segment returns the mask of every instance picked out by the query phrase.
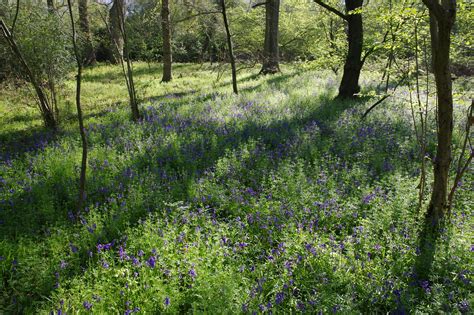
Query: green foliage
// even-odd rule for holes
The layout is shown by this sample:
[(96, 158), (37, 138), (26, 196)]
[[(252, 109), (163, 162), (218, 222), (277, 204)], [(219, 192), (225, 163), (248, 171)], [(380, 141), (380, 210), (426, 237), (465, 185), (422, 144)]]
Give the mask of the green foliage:
[[(238, 97), (231, 94), (228, 80), (216, 82), (214, 73), (206, 66), (177, 64), (174, 84), (159, 85), (160, 66), (136, 63), (136, 82), (143, 94), (143, 121), (137, 124), (129, 122), (127, 96), (118, 67), (98, 66), (84, 72), (84, 100), (88, 141), (90, 146), (87, 209), (79, 214), (74, 212), (80, 149), (75, 123), (66, 124), (61, 139), (51, 139), (43, 135), (32, 136), (35, 146), (10, 146), (3, 152), (0, 167), (1, 268), (4, 281), (0, 291), (0, 302), (5, 313), (47, 313), (60, 310), (69, 313), (122, 313), (133, 310), (145, 313), (239, 313), (263, 312), (287, 313), (300, 311), (354, 313), (402, 311), (412, 313), (469, 312), (473, 305), (470, 267), (472, 263), (472, 193), (470, 189), (471, 173), (460, 188), (449, 228), (438, 245), (431, 277), (420, 282), (411, 272), (417, 257), (417, 238), (423, 211), (417, 211), (418, 160), (406, 90), (402, 87), (393, 98), (361, 122), (360, 116), (373, 101), (369, 99), (345, 102), (332, 100), (338, 83), (333, 74), (294, 66), (283, 68), (284, 74), (256, 78), (257, 69), (239, 74), (242, 92)], [(364, 85), (375, 84), (373, 72), (363, 76)], [(457, 110), (462, 111), (469, 100), (460, 96)], [(459, 146), (462, 134), (455, 134), (455, 145)], [(465, 91), (456, 83), (455, 90), (463, 95)], [(65, 86), (72, 91), (72, 81)], [(19, 135), (12, 129), (11, 138)], [(2, 108), (11, 103), (2, 101)]]
[[(19, 13), (16, 20), (13, 6), (9, 8), (12, 22), (10, 27), (15, 41), (35, 80), (47, 94), (48, 102), (52, 110), (51, 116), (55, 117), (55, 120), (59, 120), (59, 113), (57, 109), (58, 96), (61, 96), (62, 84), (67, 78), (72, 68), (73, 62), (72, 56), (70, 50), (70, 38), (69, 29), (64, 27), (64, 23), (59, 15), (47, 13), (44, 8), (27, 4), (20, 7)], [(26, 75), (27, 71), (21, 63), (18, 57), (11, 51), (10, 47), (1, 45), (6, 48), (0, 50), (1, 58), (9, 66), (0, 66), (6, 72), (9, 77), (18, 77), (30, 82), (30, 77)], [(31, 102), (30, 106), (37, 102)]]

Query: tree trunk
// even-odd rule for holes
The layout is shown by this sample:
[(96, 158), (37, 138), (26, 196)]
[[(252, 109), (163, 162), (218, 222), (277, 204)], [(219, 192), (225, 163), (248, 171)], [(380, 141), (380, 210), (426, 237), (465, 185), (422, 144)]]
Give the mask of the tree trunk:
[(95, 53), (93, 45), (92, 40), (89, 23), (88, 8), (88, 0), (78, 0), (79, 16), (79, 27), (82, 34), (81, 34), (84, 41), (84, 49), (83, 53), (84, 63), (85, 66), (95, 63)]
[(113, 0), (113, 4), (109, 12), (109, 19), (111, 38), (111, 48), (112, 46), (111, 62), (115, 63), (119, 63), (122, 58), (123, 60), (123, 50), (124, 44), (123, 37), (121, 33), (121, 28), (120, 24), (122, 19), (120, 15), (124, 12), (124, 0)]
[(233, 92), (238, 95), (237, 80), (236, 71), (235, 58), (233, 52), (233, 47), (231, 35), (227, 18), (225, 2), (225, 0), (221, 0), (221, 7), (224, 24), (225, 27), (227, 40), (229, 55), (232, 71), (232, 78)]
[[(455, 18), (456, 2), (443, 0), (443, 7), (436, 15), (430, 7), (430, 28), (432, 40), (433, 69), (436, 83), (437, 97), (437, 119), (438, 125), (437, 140), (438, 142), (436, 156), (434, 163), (434, 180), (433, 189), (427, 215), (427, 220), (434, 226), (438, 226), (442, 222), (447, 209), (448, 183), (449, 170), (451, 161), (452, 134), (453, 126), (453, 109), (452, 86), (450, 67), (450, 54), (451, 32)], [(436, 2), (438, 6), (442, 7)]]
[(339, 93), (338, 97), (343, 98), (350, 98), (360, 91), (359, 80), (362, 64), (363, 32), (362, 16), (360, 12), (355, 14), (351, 14), (351, 11), (361, 8), (364, 0), (346, 0), (346, 19), (348, 23), (348, 51), (345, 62), (343, 75), (339, 89)]
[(48, 10), (50, 13), (54, 13), (55, 12), (54, 1), (52, 0), (47, 0), (47, 6)]
[(280, 0), (268, 0), (265, 5), (265, 37), (264, 41), (263, 62), (262, 68), (260, 73), (265, 74), (271, 74), (276, 73), (280, 71), (279, 64), (279, 46), (278, 42), (279, 32), (279, 18)]
[(87, 156), (87, 140), (84, 127), (82, 111), (81, 104), (81, 88), (82, 72), (83, 62), (84, 58), (80, 54), (77, 43), (76, 32), (72, 9), (71, 0), (67, 0), (67, 1), (72, 29), (72, 40), (74, 49), (74, 53), (76, 60), (77, 64), (76, 87), (76, 106), (78, 117), (78, 121), (82, 144), (82, 152), (81, 169), (79, 185), (79, 194), (77, 207), (78, 213), (83, 209), (84, 204), (86, 196), (85, 190), (86, 180)]
[(9, 46), (12, 50), (14, 54), (18, 59), (23, 67), (27, 77), (31, 84), (32, 84), (38, 98), (40, 113), (41, 111), (42, 118), (46, 127), (51, 129), (56, 130), (58, 126), (58, 120), (55, 114), (54, 109), (51, 105), (46, 94), (29, 66), (27, 62), (24, 58), (12, 34), (4, 21), (0, 17), (0, 28)]
[[(137, 122), (140, 118), (140, 114), (138, 106), (138, 101), (135, 88), (133, 76), (133, 67), (129, 52), (129, 44), (125, 22), (125, 6), (118, 6), (117, 8), (119, 20), (119, 27), (120, 35), (123, 41), (123, 53), (122, 57), (120, 61), (126, 82), (127, 87), (129, 94), (129, 99), (131, 108), (132, 116), (133, 121)], [(125, 60), (126, 68), (125, 70), (124, 59)]]
[(171, 24), (170, 19), (169, 0), (162, 0), (161, 17), (162, 28), (163, 50), (163, 73), (162, 82), (168, 82), (172, 80), (172, 58), (171, 35)]

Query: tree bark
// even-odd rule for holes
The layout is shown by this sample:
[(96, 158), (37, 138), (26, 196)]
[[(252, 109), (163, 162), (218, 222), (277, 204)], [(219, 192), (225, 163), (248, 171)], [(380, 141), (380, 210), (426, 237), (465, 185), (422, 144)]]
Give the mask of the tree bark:
[(260, 73), (265, 74), (271, 74), (276, 73), (280, 71), (279, 64), (279, 45), (278, 41), (279, 35), (279, 20), (280, 0), (268, 0), (265, 4), (265, 37), (264, 41), (263, 62), (262, 68)]
[(362, 16), (360, 12), (353, 14), (351, 11), (361, 8), (364, 0), (345, 0), (346, 8), (346, 19), (348, 23), (348, 32), (347, 36), (348, 42), (348, 51), (345, 62), (343, 75), (339, 89), (339, 93), (338, 97), (343, 98), (351, 98), (360, 91), (359, 80), (360, 74), (362, 67), (363, 30)]
[(47, 0), (47, 6), (48, 10), (50, 13), (54, 13), (55, 11), (54, 0)]
[(225, 27), (227, 40), (229, 55), (232, 71), (232, 80), (233, 92), (238, 95), (237, 78), (236, 71), (235, 58), (233, 52), (233, 45), (227, 17), (225, 2), (225, 0), (221, 0), (221, 7), (224, 24)]
[(89, 23), (88, 8), (88, 0), (78, 0), (79, 20), (79, 28), (82, 34), (81, 34), (84, 41), (84, 53), (83, 51), (84, 64), (85, 66), (89, 65), (94, 64), (96, 60), (95, 55), (94, 47), (93, 46)]
[(168, 82), (172, 80), (172, 57), (171, 34), (171, 26), (169, 4), (169, 0), (162, 0), (161, 17), (162, 30), (163, 50), (163, 73), (162, 82)]
[(430, 28), (432, 44), (433, 67), (436, 84), (437, 96), (437, 120), (438, 124), (437, 141), (437, 149), (434, 164), (434, 182), (430, 202), (427, 213), (427, 221), (435, 227), (439, 226), (442, 222), (448, 207), (447, 203), (449, 170), (451, 162), (453, 119), (453, 109), (452, 86), (450, 67), (450, 55), (451, 33), (455, 20), (456, 6), (456, 0), (442, 0), (441, 5), (439, 2), (430, 0), (423, 0), (430, 10)]
[(123, 57), (124, 42), (123, 37), (121, 33), (121, 18), (120, 14), (124, 13), (124, 0), (113, 0), (113, 4), (109, 12), (109, 19), (111, 38), (111, 48), (112, 46), (111, 62), (116, 64), (120, 62)]
[(72, 38), (74, 53), (76, 60), (77, 64), (76, 87), (76, 106), (78, 117), (79, 131), (80, 131), (82, 146), (82, 151), (81, 168), (79, 184), (79, 192), (77, 208), (78, 214), (83, 208), (86, 196), (85, 190), (86, 180), (87, 156), (87, 140), (84, 127), (82, 111), (81, 104), (81, 87), (82, 73), (83, 61), (84, 59), (81, 55), (78, 48), (77, 42), (75, 25), (73, 16), (71, 0), (67, 0), (67, 1), (72, 29)]

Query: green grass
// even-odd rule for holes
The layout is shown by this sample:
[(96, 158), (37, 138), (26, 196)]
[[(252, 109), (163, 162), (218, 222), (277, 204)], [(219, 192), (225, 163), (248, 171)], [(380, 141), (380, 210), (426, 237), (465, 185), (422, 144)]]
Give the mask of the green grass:
[[(126, 313), (224, 313), (255, 312), (366, 313), (370, 312), (449, 313), (472, 311), (473, 224), (472, 173), (468, 173), (460, 187), (450, 226), (438, 243), (430, 278), (422, 280), (412, 272), (417, 259), (417, 246), (426, 200), (421, 210), (417, 208), (419, 171), (418, 153), (406, 88), (374, 110), (365, 121), (359, 118), (375, 100), (334, 101), (338, 79), (328, 72), (286, 65), (281, 75), (257, 76), (258, 68), (239, 73), (239, 96), (232, 95), (228, 72), (218, 82), (216, 72), (206, 65), (176, 65), (172, 83), (162, 84), (160, 65), (139, 63), (134, 66), (143, 121), (134, 125), (130, 120), (126, 89), (118, 67), (99, 65), (84, 73), (83, 100), (90, 151), (87, 190), (87, 210), (75, 213), (80, 147), (72, 101), (74, 82), (67, 81), (62, 92), (62, 130), (57, 136), (44, 131), (29, 96), (9, 88), (0, 98), (2, 157), (0, 168), (0, 252), (3, 281), (0, 290), (0, 310), (6, 313), (47, 313), (60, 310), (70, 313)], [(461, 123), (471, 82), (456, 85), (457, 128)], [(377, 73), (366, 73), (361, 83), (369, 89), (376, 81)], [(429, 156), (433, 156), (435, 134), (429, 134)], [(455, 132), (456, 153), (462, 134)]]

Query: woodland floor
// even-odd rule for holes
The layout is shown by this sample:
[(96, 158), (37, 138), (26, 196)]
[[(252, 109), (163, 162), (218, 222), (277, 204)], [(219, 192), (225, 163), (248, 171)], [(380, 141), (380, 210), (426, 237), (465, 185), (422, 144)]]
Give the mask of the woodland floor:
[[(460, 185), (450, 224), (435, 248), (429, 279), (421, 279), (412, 271), (418, 257), (418, 238), (429, 192), (427, 188), (423, 205), (418, 208), (419, 150), (414, 132), (408, 87), (400, 87), (395, 95), (374, 109), (364, 121), (361, 116), (378, 98), (366, 96), (354, 101), (334, 101), (339, 79), (333, 74), (301, 65), (284, 66), (281, 74), (257, 77), (258, 69), (239, 72), (239, 96), (232, 95), (228, 72), (216, 81), (217, 72), (208, 65), (175, 65), (173, 83), (161, 84), (161, 66), (137, 62), (135, 66), (136, 85), (143, 119), (138, 123), (131, 122), (125, 85), (119, 67), (101, 65), (85, 70), (83, 100), (90, 154), (87, 184), (87, 208), (79, 214), (75, 210), (80, 153), (80, 140), (75, 118), (72, 76), (61, 90), (62, 130), (55, 134), (43, 129), (26, 87), (4, 86), (0, 97), (0, 263), (2, 282), (0, 289), (0, 313), (133, 313), (286, 313), (294, 312), (387, 313), (469, 313), (474, 308), (473, 271), (474, 260), (473, 175), (471, 170)], [(472, 96), (472, 78), (458, 78), (455, 83), (455, 152), (459, 151), (464, 114)], [(381, 74), (365, 72), (361, 81), (365, 94), (375, 89)], [(429, 125), (428, 157), (432, 159), (435, 146), (435, 125)], [(433, 165), (428, 163), (429, 182)]]

